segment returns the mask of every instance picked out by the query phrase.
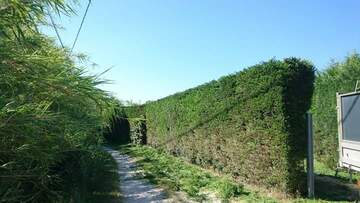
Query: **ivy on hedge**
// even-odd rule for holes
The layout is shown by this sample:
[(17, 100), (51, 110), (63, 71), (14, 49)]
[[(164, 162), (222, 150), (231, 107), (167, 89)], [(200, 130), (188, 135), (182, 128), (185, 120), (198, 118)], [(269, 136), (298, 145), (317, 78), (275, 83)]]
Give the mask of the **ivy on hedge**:
[(248, 183), (255, 184), (292, 194), (303, 190), (305, 181), (303, 161), (306, 153), (306, 140), (305, 113), (310, 107), (313, 90), (314, 74), (314, 68), (309, 62), (295, 58), (289, 58), (282, 61), (272, 60), (251, 67), (241, 72), (227, 76), (186, 91), (146, 104), (147, 140), (150, 145), (164, 150), (174, 155), (183, 157), (193, 163), (225, 173), (230, 174)]
[(336, 100), (336, 92), (345, 93), (354, 91), (355, 85), (357, 80), (360, 80), (360, 55), (355, 53), (349, 56), (342, 62), (338, 63), (334, 62), (325, 71), (318, 74), (315, 83), (315, 90), (313, 99), (312, 110), (314, 114), (314, 138), (316, 159), (330, 167), (335, 168), (338, 161), (338, 134), (337, 123)]

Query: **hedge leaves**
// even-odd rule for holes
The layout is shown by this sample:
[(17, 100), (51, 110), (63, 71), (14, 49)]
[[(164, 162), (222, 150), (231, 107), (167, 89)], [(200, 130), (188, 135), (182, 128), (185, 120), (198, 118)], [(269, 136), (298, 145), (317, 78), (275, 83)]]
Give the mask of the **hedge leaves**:
[(283, 61), (273, 60), (256, 65), (238, 73), (220, 78), (220, 79), (156, 101), (147, 103), (145, 107), (147, 134), (147, 143), (155, 147), (164, 150), (174, 155), (183, 157), (190, 162), (228, 174), (249, 183), (291, 194), (303, 191), (304, 187), (304, 160), (306, 152), (306, 138), (305, 113), (310, 107), (313, 90), (314, 74), (314, 68), (309, 62), (295, 58), (288, 58)]

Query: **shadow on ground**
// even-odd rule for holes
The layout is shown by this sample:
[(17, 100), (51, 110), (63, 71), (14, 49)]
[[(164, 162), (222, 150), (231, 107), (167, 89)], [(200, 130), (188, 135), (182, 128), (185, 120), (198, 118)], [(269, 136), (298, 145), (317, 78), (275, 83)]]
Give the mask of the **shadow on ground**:
[(349, 183), (349, 181), (343, 178), (325, 175), (316, 175), (315, 178), (315, 197), (318, 199), (326, 200), (331, 201), (353, 201), (359, 199), (359, 190), (358, 186), (352, 183)]

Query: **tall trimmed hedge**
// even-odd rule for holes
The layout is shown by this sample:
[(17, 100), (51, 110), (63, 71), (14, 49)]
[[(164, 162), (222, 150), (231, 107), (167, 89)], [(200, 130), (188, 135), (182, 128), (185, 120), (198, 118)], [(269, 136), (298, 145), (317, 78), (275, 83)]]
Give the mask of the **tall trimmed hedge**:
[(303, 162), (306, 152), (306, 142), (305, 113), (309, 109), (313, 91), (314, 67), (306, 61), (294, 58), (288, 58), (283, 61), (273, 60), (256, 65), (236, 74), (230, 75), (183, 92), (146, 104), (147, 138), (150, 145), (186, 159), (191, 162), (209, 168), (213, 168), (221, 172), (230, 174), (248, 183), (255, 184), (293, 194), (304, 189), (304, 167)]
[(114, 112), (111, 118), (110, 125), (106, 128), (104, 133), (104, 137), (108, 142), (118, 144), (126, 144), (130, 142), (130, 132), (131, 126), (130, 128), (130, 123), (127, 118), (124, 108), (119, 105), (119, 104), (114, 108)]
[(129, 121), (130, 125), (130, 142), (134, 144), (145, 144), (147, 143), (147, 139), (146, 134), (147, 132), (145, 114), (145, 106), (143, 105), (133, 105), (135, 106), (124, 107), (123, 109), (127, 119)]
[(357, 80), (360, 80), (360, 54), (353, 54), (345, 58), (344, 62), (337, 63), (335, 62), (330, 65), (328, 69), (318, 75), (315, 82), (315, 89), (312, 108), (312, 112), (314, 113), (314, 127), (315, 151), (316, 159), (326, 164), (327, 166), (335, 168), (338, 161), (338, 135), (337, 122), (336, 99), (336, 92), (343, 93), (354, 91), (355, 85)]
[(119, 105), (119, 106), (115, 108), (115, 111), (112, 117), (111, 124), (104, 134), (105, 139), (111, 143), (124, 144), (130, 143), (137, 144), (146, 144), (146, 133), (145, 110), (145, 105), (123, 106)]

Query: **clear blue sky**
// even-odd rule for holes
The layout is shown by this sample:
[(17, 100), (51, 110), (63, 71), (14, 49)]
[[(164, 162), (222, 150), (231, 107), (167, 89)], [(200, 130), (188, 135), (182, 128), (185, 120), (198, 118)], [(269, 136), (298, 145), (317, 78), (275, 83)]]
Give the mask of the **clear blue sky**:
[[(148, 100), (154, 100), (190, 88), (231, 73), (239, 71), (246, 67), (273, 58), (280, 59), (291, 56), (301, 57), (312, 61), (319, 70), (324, 69), (331, 59), (340, 60), (355, 50), (360, 50), (360, 0), (340, 0), (336, 1), (322, 0), (304, 0), (298, 1), (278, 0), (123, 0), (93, 0), (91, 5), (76, 47), (74, 51), (88, 54), (100, 67), (89, 72), (100, 72), (106, 68), (113, 67), (104, 77), (113, 81), (111, 85), (101, 87), (112, 92), (120, 99), (144, 102)], [(81, 0), (81, 5), (76, 7), (79, 15), (69, 18), (55, 19), (66, 29), (59, 31), (66, 45), (71, 46), (88, 0)], [(47, 34), (55, 36), (54, 30), (44, 29)]]

